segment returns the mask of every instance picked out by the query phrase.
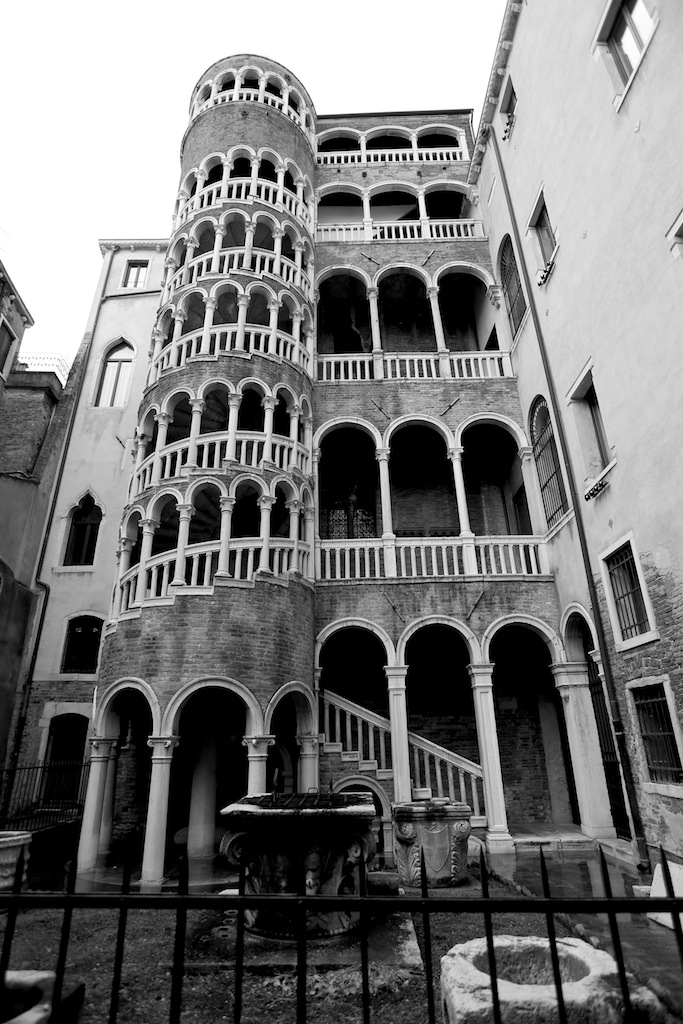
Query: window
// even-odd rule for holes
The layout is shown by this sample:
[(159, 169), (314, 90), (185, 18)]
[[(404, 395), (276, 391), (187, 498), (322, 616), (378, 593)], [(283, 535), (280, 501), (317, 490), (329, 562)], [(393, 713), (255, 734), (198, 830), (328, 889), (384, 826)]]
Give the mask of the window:
[(72, 514), (64, 560), (64, 565), (69, 566), (82, 565), (93, 565), (96, 544), (102, 513), (90, 494), (86, 494)]
[(95, 405), (101, 407), (112, 407), (124, 405), (133, 358), (133, 351), (132, 346), (122, 341), (109, 350), (102, 372)]
[(510, 138), (514, 124), (517, 99), (511, 78), (508, 78), (501, 97), (500, 112), (504, 120), (503, 141), (507, 141)]
[(617, 619), (622, 640), (626, 641), (650, 631), (650, 623), (631, 546), (628, 542), (605, 559)]
[(6, 321), (2, 320), (0, 323), (0, 373), (5, 374), (9, 369), (10, 359), (15, 341), (16, 337)]
[(144, 287), (146, 280), (148, 265), (148, 261), (127, 261), (123, 283), (123, 288), (140, 288)]
[(546, 205), (543, 200), (539, 209), (533, 226), (534, 226), (542, 257), (543, 263), (547, 266), (552, 257), (556, 247), (556, 239), (550, 221)]
[(553, 527), (568, 509), (567, 497), (561, 472), (558, 453), (548, 407), (544, 398), (538, 397), (533, 404), (530, 419), (530, 431), (534, 455), (548, 528)]
[(636, 69), (654, 28), (653, 21), (642, 0), (626, 0), (620, 7), (608, 36), (607, 43), (616, 65), (620, 76), (624, 84), (628, 82)]
[(514, 253), (510, 237), (506, 235), (501, 248), (500, 262), (501, 270), (501, 282), (505, 299), (512, 335), (515, 336), (526, 311), (526, 303), (521, 283)]
[(61, 669), (62, 673), (81, 673), (92, 674), (97, 671), (98, 654), (103, 621), (95, 616), (80, 616), (70, 620), (68, 624)]
[(664, 683), (658, 682), (645, 685), (637, 685), (630, 689), (635, 709), (650, 780), (654, 783), (675, 784), (683, 784), (683, 768)]
[[(572, 390), (569, 400), (573, 406), (579, 438), (584, 455), (586, 471), (586, 480), (593, 484), (606, 468), (614, 462), (613, 454), (608, 441), (593, 380), (592, 370), (588, 368), (587, 372), (583, 372), (579, 381)], [(601, 486), (596, 490), (591, 486), (584, 496), (588, 499), (594, 497), (608, 484), (605, 479)]]

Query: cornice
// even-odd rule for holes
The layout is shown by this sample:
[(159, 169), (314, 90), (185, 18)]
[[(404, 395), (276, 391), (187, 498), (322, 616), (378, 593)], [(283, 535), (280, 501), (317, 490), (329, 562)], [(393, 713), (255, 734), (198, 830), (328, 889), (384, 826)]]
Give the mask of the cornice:
[(157, 252), (165, 251), (168, 246), (169, 242), (168, 238), (154, 239), (100, 239), (98, 242), (101, 254), (103, 255), (108, 251), (127, 250), (131, 251), (140, 250), (153, 250)]

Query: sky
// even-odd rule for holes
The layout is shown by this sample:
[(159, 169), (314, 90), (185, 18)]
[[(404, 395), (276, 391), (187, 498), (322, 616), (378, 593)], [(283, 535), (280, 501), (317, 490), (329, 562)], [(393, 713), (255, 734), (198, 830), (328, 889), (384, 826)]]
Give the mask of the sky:
[(231, 54), (250, 53), (268, 56), (289, 68), (309, 90), (318, 114), (472, 107), (478, 124), (506, 0), (434, 0), (423, 8), (429, 17), (421, 24), (416, 17), (417, 5), (400, 0), (347, 0), (342, 4), (300, 0), (296, 3), (255, 0), (244, 3), (190, 4), (176, 0), (119, 0), (105, 5), (101, 0), (26, 0), (6, 5), (2, 20), (3, 56), (0, 63), (3, 157), (0, 161), (0, 257), (36, 323), (25, 335), (23, 351), (58, 353), (71, 361), (83, 336), (101, 267), (98, 239), (167, 237), (179, 181), (179, 146), (187, 124), (190, 93), (201, 75), (213, 62)]

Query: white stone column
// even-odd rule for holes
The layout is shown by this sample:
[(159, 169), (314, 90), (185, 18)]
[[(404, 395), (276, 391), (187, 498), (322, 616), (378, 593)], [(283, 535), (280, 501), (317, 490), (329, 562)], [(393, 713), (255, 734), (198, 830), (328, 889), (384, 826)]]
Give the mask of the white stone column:
[(373, 241), (373, 225), (370, 198), (369, 194), (367, 192), (363, 192), (362, 196), (363, 214), (364, 238), (365, 241)]
[(251, 223), (245, 226), (245, 249), (243, 263), (243, 269), (251, 270), (252, 254), (254, 238), (256, 228), (255, 224)]
[(260, 161), (258, 158), (252, 158), (250, 166), (251, 171), (250, 180), (250, 196), (256, 197), (257, 193), (257, 189), (258, 173)]
[(462, 456), (464, 449), (460, 447), (452, 447), (447, 451), (452, 464), (457, 506), (460, 525), (460, 537), (462, 541), (463, 567), (466, 574), (470, 575), (478, 573), (474, 535), (471, 530), (462, 464)]
[(295, 737), (300, 750), (298, 772), (298, 792), (305, 793), (310, 791), (317, 792), (319, 788), (319, 735), (305, 735)]
[(408, 739), (408, 723), (406, 699), (406, 686), (407, 666), (385, 666), (385, 672), (388, 684), (389, 708), (389, 716), (391, 724), (391, 744), (394, 785), (395, 802), (409, 802), (412, 797), (410, 773), (410, 763)]
[(376, 458), (379, 464), (380, 492), (382, 519), (382, 532), (381, 536), (383, 541), (385, 569), (386, 577), (396, 577), (397, 573), (396, 562), (395, 536), (393, 526), (390, 477), (389, 472), (389, 466), (390, 448), (381, 448), (376, 450)]
[(269, 318), (269, 327), (268, 354), (277, 355), (277, 340), (278, 316), (282, 303), (276, 300), (268, 302)]
[(135, 604), (142, 604), (146, 596), (147, 582), (147, 563), (150, 557), (155, 530), (159, 525), (159, 521), (151, 519), (139, 520), (143, 533), (142, 537), (140, 558), (137, 581), (135, 599)]
[(415, 161), (419, 161), (420, 157), (418, 145), (418, 138), (416, 133), (411, 133), (411, 147), (413, 156)]
[(180, 340), (183, 333), (183, 326), (186, 319), (186, 314), (181, 310), (176, 310), (173, 314), (174, 325), (171, 346), (171, 358), (170, 365), (174, 367), (179, 365), (179, 361)]
[(261, 404), (264, 410), (264, 425), (263, 430), (265, 438), (261, 463), (273, 463), (272, 443), (274, 411), (278, 401), (273, 396), (266, 396), (262, 399)]
[(303, 502), (295, 499), (284, 503), (289, 513), (289, 538), (293, 544), (290, 558), (289, 571), (300, 572), (299, 566), (300, 526), (300, 514), (303, 509)]
[(542, 536), (547, 532), (547, 522), (533, 455), (533, 448), (528, 446), (518, 448), (518, 454), (521, 464), (522, 475), (533, 535)]
[(273, 274), (280, 276), (281, 274), (281, 265), (283, 238), (285, 233), (282, 228), (274, 228), (272, 233), (274, 241), (274, 251)]
[(213, 859), (216, 821), (216, 793), (217, 745), (216, 738), (208, 728), (203, 736), (192, 778), (187, 843), (187, 858)]
[(229, 184), (230, 174), (232, 170), (233, 162), (225, 160), (223, 165), (220, 196), (223, 200), (228, 198)]
[(178, 503), (176, 507), (179, 514), (179, 520), (177, 544), (175, 563), (175, 574), (173, 579), (170, 584), (171, 587), (186, 586), (185, 574), (186, 560), (186, 550), (189, 534), (190, 521), (194, 510), (192, 504), (182, 504)]
[(235, 497), (221, 497), (219, 500), (220, 504), (221, 518), (220, 547), (219, 554), (218, 567), (215, 576), (220, 577), (229, 578), (229, 555), (231, 535), (231, 521), (232, 515), (236, 501)]
[(421, 236), (424, 240), (430, 238), (431, 234), (429, 217), (426, 204), (426, 199), (424, 191), (420, 190), (417, 194), (418, 206), (418, 213), (421, 224)]
[(193, 209), (198, 211), (201, 207), (200, 193), (204, 187), (207, 175), (200, 171), (196, 176), (196, 189), (194, 197)]
[(314, 493), (314, 524), (315, 546), (315, 576), (319, 579), (321, 575), (320, 554), (320, 498), (319, 475), (319, 467), (321, 456), (321, 448), (316, 448), (312, 450), (312, 478)]
[(117, 741), (117, 737), (95, 737), (91, 742), (90, 767), (77, 858), (78, 874), (96, 868), (100, 844), (100, 836), (110, 755), (112, 747)]
[(380, 325), (378, 297), (379, 291), (377, 287), (372, 287), (367, 289), (367, 295), (369, 306), (371, 332), (373, 364), (373, 373), (375, 379), (384, 379), (384, 363)]
[(265, 77), (259, 78), (258, 101), (260, 102), (264, 102), (265, 92), (267, 82)]
[(279, 164), (276, 169), (277, 181), (277, 191), (276, 202), (282, 206), (284, 199), (284, 181), (286, 170), (285, 166), (283, 164)]
[(193, 469), (197, 467), (197, 454), (198, 438), (200, 434), (201, 426), (201, 418), (205, 407), (205, 403), (204, 399), (190, 399), (189, 404), (192, 410), (191, 423), (188, 447), (188, 454), (184, 469)]
[(244, 351), (245, 347), (245, 330), (246, 326), (248, 309), (251, 298), (247, 295), (241, 294), (237, 296), (238, 313), (237, 326), (235, 344), (235, 351)]
[(200, 347), (200, 355), (208, 355), (210, 352), (210, 336), (213, 323), (214, 312), (216, 308), (217, 302), (217, 298), (209, 297), (205, 303), (205, 310), (201, 340)]
[(215, 274), (219, 273), (220, 257), (220, 253), (225, 233), (225, 229), (222, 225), (218, 225), (215, 230), (214, 244), (212, 256), (211, 269), (211, 273)]
[(113, 742), (111, 746), (107, 768), (103, 802), (102, 815), (100, 829), (98, 855), (103, 858), (110, 850), (113, 821), (116, 776), (118, 755), (117, 742)]
[(288, 469), (296, 468), (297, 464), (297, 448), (299, 433), (299, 423), (300, 407), (293, 403), (288, 410), (289, 418), (289, 438), (292, 444)]
[(134, 545), (134, 540), (127, 538), (121, 538), (120, 543), (120, 551), (118, 567), (118, 576), (113, 611), (113, 617), (117, 618), (120, 613), (122, 594), (122, 579), (130, 568), (132, 549)]
[(257, 572), (272, 574), (269, 558), (270, 552), (270, 527), (272, 507), (275, 499), (269, 495), (264, 495), (259, 498), (257, 503), (260, 509), (260, 533), (261, 547)]
[(448, 351), (442, 324), (441, 313), (438, 298), (439, 289), (438, 286), (430, 286), (427, 290), (432, 316), (437, 348), (438, 352), (446, 352)]
[(315, 579), (315, 513), (313, 507), (306, 507), (304, 510), (304, 530), (305, 542), (308, 549), (306, 563), (305, 577), (310, 580)]
[(295, 258), (294, 260), (296, 269), (294, 282), (295, 286), (300, 288), (302, 287), (303, 251), (304, 247), (302, 242), (297, 241), (294, 246), (294, 254)]
[(299, 349), (301, 344), (300, 340), (301, 332), (301, 324), (303, 319), (303, 315), (300, 311), (294, 310), (291, 315), (292, 325), (292, 336), (295, 342), (296, 360), (299, 361), (300, 357)]
[(587, 667), (584, 662), (551, 665), (551, 670), (562, 702), (582, 830), (585, 834), (599, 839), (615, 835), (605, 777), (599, 738), (590, 691)]
[(164, 860), (173, 751), (178, 742), (178, 737), (150, 737), (147, 742), (152, 749), (150, 783), (141, 874), (141, 886), (147, 890), (160, 888), (164, 875)]
[(168, 427), (172, 421), (172, 416), (167, 413), (157, 413), (154, 418), (158, 425), (157, 438), (152, 469), (151, 484), (156, 486), (161, 480), (162, 449), (166, 446)]
[(190, 263), (194, 256), (198, 243), (192, 239), (189, 239), (186, 246), (186, 251), (184, 268), (183, 273), (183, 285), (187, 285), (191, 283), (191, 270)]
[(242, 741), (243, 745), (247, 748), (248, 772), (247, 795), (254, 796), (266, 793), (267, 764), (268, 748), (274, 744), (276, 737), (271, 735), (263, 736), (245, 736)]
[(487, 846), (490, 852), (508, 853), (514, 851), (514, 843), (508, 829), (497, 729), (493, 691), (493, 664), (475, 664), (468, 668), (472, 686), (478, 745), (483, 773), (483, 783), (487, 824)]
[(229, 393), (228, 398), (229, 415), (228, 418), (228, 427), (227, 431), (228, 435), (225, 460), (224, 458), (224, 463), (232, 463), (236, 462), (237, 427), (239, 410), (243, 396), (239, 393)]
[(148, 444), (152, 437), (141, 432), (137, 436), (137, 444), (135, 454), (135, 468), (136, 472), (139, 470), (142, 463), (146, 457)]

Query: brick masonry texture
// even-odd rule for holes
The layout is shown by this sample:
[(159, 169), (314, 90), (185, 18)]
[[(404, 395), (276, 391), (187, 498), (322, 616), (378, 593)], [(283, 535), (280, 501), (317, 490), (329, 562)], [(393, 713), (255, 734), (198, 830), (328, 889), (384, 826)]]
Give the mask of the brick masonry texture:
[[(316, 245), (316, 270), (319, 275), (325, 268), (338, 266), (361, 267), (372, 277), (383, 267), (405, 264), (423, 268), (426, 273), (433, 276), (439, 268), (456, 261), (467, 263), (485, 270), (494, 277), (487, 239), (466, 239), (436, 242), (428, 239), (423, 240), (388, 242), (381, 241), (367, 242), (321, 242)], [(438, 253), (433, 251), (438, 243)]]
[[(316, 174), (316, 186), (320, 187), (332, 183), (343, 185), (351, 182), (364, 188), (382, 182), (392, 182), (397, 181), (411, 184), (418, 188), (433, 180), (466, 182), (469, 168), (469, 161), (457, 161), (444, 164), (420, 161), (403, 163), (383, 162), (369, 164), (327, 165), (319, 165)], [(476, 218), (476, 212), (471, 215)]]
[(257, 151), (264, 146), (275, 151), (282, 157), (294, 160), (302, 172), (313, 182), (315, 171), (315, 162), (311, 147), (306, 137), (293, 121), (284, 114), (265, 104), (256, 102), (250, 104), (224, 103), (211, 107), (198, 116), (191, 124), (183, 141), (181, 162), (182, 176), (199, 165), (204, 158), (213, 153), (225, 153), (236, 144), (250, 146)]
[(4, 393), (4, 400), (0, 409), (0, 436), (3, 442), (0, 451), (0, 472), (31, 473), (40, 451), (50, 423), (55, 405), (61, 394), (61, 385), (54, 374), (25, 371), (15, 371), (9, 377), (9, 384)]

